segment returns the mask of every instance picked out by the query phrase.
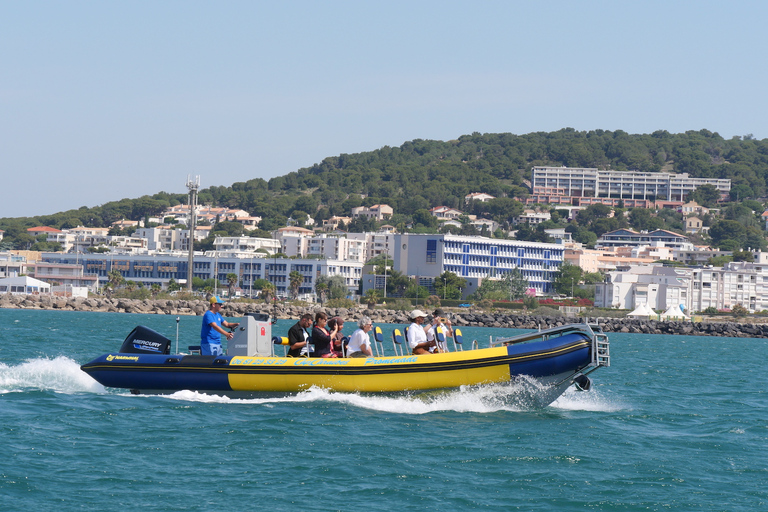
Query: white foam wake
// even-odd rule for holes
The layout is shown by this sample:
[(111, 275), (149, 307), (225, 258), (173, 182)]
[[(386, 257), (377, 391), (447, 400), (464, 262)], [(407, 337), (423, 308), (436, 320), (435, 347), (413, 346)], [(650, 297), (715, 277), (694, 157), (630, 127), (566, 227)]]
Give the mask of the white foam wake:
[(0, 393), (19, 392), (34, 390), (46, 390), (67, 393), (85, 392), (102, 393), (106, 392), (105, 388), (80, 369), (80, 365), (76, 361), (64, 356), (59, 356), (52, 359), (47, 358), (31, 359), (17, 365), (11, 366), (0, 363)]
[[(315, 387), (297, 394), (277, 397), (240, 399), (208, 394), (192, 391), (180, 391), (166, 397), (175, 400), (210, 403), (247, 404), (263, 404), (323, 402), (333, 402), (375, 411), (403, 414), (424, 414), (447, 411), (479, 413), (491, 413), (499, 411), (521, 412), (540, 408), (540, 397), (546, 395), (546, 388), (533, 379), (521, 379), (514, 383), (465, 387), (455, 390), (429, 392), (410, 395), (373, 395), (335, 392)], [(571, 388), (549, 407), (564, 410), (609, 411), (619, 409), (593, 389), (588, 392), (582, 392)]]

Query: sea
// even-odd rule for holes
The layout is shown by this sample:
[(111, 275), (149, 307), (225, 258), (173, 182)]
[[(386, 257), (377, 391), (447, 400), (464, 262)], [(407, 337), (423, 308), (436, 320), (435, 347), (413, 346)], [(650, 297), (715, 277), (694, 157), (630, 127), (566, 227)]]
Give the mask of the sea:
[[(768, 339), (610, 334), (611, 366), (594, 372), (591, 391), (570, 390), (548, 407), (533, 409), (517, 400), (514, 386), (494, 386), (410, 395), (367, 396), (316, 389), (285, 397), (234, 399), (185, 391), (166, 396), (134, 395), (119, 389), (105, 389), (80, 370), (80, 365), (103, 353), (117, 350), (132, 327), (143, 324), (166, 335), (183, 350), (198, 341), (201, 317), (0, 309), (0, 511), (207, 511), (211, 510), (406, 511), (512, 510), (535, 511), (768, 511)], [(464, 338), (487, 347), (489, 336), (517, 334), (514, 329), (464, 328)], [(273, 328), (273, 334), (285, 333), (295, 321), (281, 320)], [(381, 325), (386, 334), (395, 326)]]

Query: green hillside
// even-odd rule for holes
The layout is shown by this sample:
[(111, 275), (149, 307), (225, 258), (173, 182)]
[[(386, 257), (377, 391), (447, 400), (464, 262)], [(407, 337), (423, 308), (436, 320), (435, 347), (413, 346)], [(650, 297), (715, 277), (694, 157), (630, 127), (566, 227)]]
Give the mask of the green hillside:
[[(749, 136), (724, 139), (719, 134), (704, 130), (676, 134), (660, 131), (649, 134), (631, 134), (621, 131), (578, 131), (568, 128), (551, 133), (538, 132), (524, 135), (475, 133), (450, 141), (413, 140), (396, 147), (386, 147), (368, 152), (328, 157), (320, 163), (269, 180), (257, 179), (234, 183), (229, 187), (210, 187), (200, 191), (200, 203), (242, 209), (263, 218), (262, 229), (268, 231), (285, 225), (289, 216), (297, 220), (308, 213), (319, 222), (334, 215), (348, 215), (351, 207), (385, 203), (393, 207), (396, 214), (391, 224), (413, 224), (429, 229), (431, 220), (424, 217), (425, 210), (440, 205), (464, 209), (464, 195), (473, 192), (487, 192), (499, 198), (525, 196), (531, 167), (537, 165), (610, 168), (618, 170), (665, 171), (687, 173), (693, 177), (726, 178), (733, 180), (733, 196), (742, 199), (763, 197), (768, 179), (768, 139), (756, 140)], [(27, 227), (42, 225), (65, 229), (79, 225), (105, 227), (120, 219), (136, 220), (160, 214), (164, 208), (186, 201), (186, 195), (161, 192), (152, 196), (129, 199), (38, 217), (0, 219), (0, 227), (12, 241), (22, 238)], [(520, 207), (508, 199), (486, 207), (499, 211), (474, 212), (504, 217)]]

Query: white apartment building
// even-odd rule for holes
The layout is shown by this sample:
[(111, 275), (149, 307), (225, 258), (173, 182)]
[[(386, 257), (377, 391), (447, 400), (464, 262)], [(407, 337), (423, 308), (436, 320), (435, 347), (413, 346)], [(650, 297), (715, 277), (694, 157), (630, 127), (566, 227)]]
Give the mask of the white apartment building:
[(147, 249), (150, 251), (179, 251), (184, 250), (183, 247), (187, 246), (188, 230), (176, 229), (171, 229), (159, 227), (151, 228), (139, 228), (134, 232), (134, 236), (147, 240)]
[(266, 250), (271, 255), (281, 251), (281, 245), (279, 240), (268, 238), (259, 238), (242, 235), (238, 237), (216, 237), (213, 244), (216, 252), (232, 252), (253, 253), (261, 249)]
[(631, 266), (624, 270), (608, 272), (604, 282), (596, 284), (595, 293), (595, 306), (607, 308), (628, 309), (632, 310), (641, 305), (645, 304), (656, 310), (664, 311), (670, 307), (683, 305), (686, 312), (691, 311), (693, 306), (692, 295), (692, 270), (685, 268), (666, 267), (659, 265), (648, 265), (646, 266)]
[(589, 168), (545, 167), (532, 167), (532, 191), (534, 195), (540, 194), (579, 197), (594, 197), (653, 200), (684, 201), (688, 194), (697, 188), (706, 184), (715, 186), (724, 196), (731, 190), (731, 179), (721, 179), (690, 178), (687, 173), (675, 174), (671, 173), (604, 170)]
[(693, 270), (693, 281), (694, 301), (692, 306), (695, 311), (702, 311), (710, 306), (720, 310), (729, 310), (738, 304), (746, 308), (752, 313), (768, 309), (768, 264), (762, 263), (740, 262), (729, 262), (721, 268), (713, 267)]

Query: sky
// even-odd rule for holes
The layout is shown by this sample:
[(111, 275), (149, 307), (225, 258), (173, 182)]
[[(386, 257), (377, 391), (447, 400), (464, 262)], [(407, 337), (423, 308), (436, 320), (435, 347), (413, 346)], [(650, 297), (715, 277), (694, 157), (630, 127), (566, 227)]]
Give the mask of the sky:
[(501, 1), (485, 0), (463, 1), (150, 1), (0, 1), (0, 175), (2, 179), (0, 218), (43, 215), (161, 192), (186, 193), (187, 176), (199, 176), (202, 188), (284, 175), (332, 156), (369, 151), (418, 139), (451, 140), (473, 132), (522, 134), (566, 128), (620, 130), (632, 133), (709, 129), (727, 138), (751, 134), (758, 139), (768, 138), (768, 69), (766, 65), (768, 1)]

